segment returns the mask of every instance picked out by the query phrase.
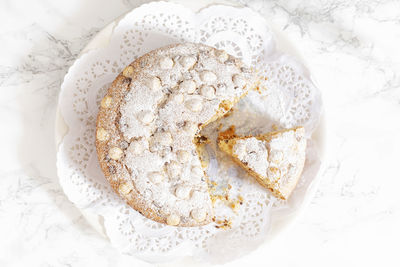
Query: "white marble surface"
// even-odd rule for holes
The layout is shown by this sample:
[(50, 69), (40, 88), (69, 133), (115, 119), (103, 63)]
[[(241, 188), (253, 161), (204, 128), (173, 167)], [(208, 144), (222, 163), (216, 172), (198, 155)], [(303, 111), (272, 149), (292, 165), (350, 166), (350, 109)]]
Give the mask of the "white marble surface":
[[(400, 170), (400, 52), (400, 1), (361, 1), (302, 1), (296, 0), (266, 1), (252, 0), (245, 3), (265, 16), (274, 30), (284, 38), (293, 43), (313, 74), (323, 93), (327, 134), (327, 149), (320, 187), (311, 204), (288, 232), (269, 249), (264, 248), (225, 266), (265, 266), (269, 265), (290, 266), (400, 266), (400, 258), (397, 254), (400, 240)], [(2, 0), (0, 4), (0, 119), (2, 123), (0, 134), (0, 266), (151, 266), (132, 258), (121, 255), (86, 223), (81, 214), (65, 197), (58, 183), (55, 166), (54, 123), (57, 98), (62, 78), (81, 50), (98, 31), (115, 18), (146, 1), (123, 0), (115, 1), (96, 0), (46, 1)]]

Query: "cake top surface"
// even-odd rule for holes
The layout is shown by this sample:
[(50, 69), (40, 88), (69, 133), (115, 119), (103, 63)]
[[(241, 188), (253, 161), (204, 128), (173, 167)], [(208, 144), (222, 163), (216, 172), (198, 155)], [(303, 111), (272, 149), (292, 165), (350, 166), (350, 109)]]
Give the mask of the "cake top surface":
[[(112, 123), (115, 124), (116, 131), (109, 140), (108, 155), (121, 164), (122, 171), (107, 177), (114, 184), (127, 185), (128, 190), (119, 190), (120, 194), (128, 199), (133, 191), (140, 200), (140, 205), (155, 212), (160, 221), (173, 225), (191, 226), (204, 223), (212, 214), (206, 178), (193, 141), (200, 128), (224, 114), (248, 90), (249, 84), (254, 83), (254, 77), (251, 71), (238, 60), (224, 52), (204, 45), (188, 43), (170, 46), (153, 51), (140, 58), (124, 69), (122, 75), (130, 80), (125, 93), (121, 95), (117, 110), (118, 116), (114, 117)], [(119, 90), (115, 84), (113, 90)], [(100, 125), (102, 119), (99, 114)]]
[(254, 137), (249, 137), (251, 138), (237, 140), (233, 148), (234, 148), (233, 152), (237, 157), (240, 161), (247, 163), (249, 168), (260, 174), (266, 174), (269, 165), (268, 160), (268, 151), (267, 146), (265, 141), (259, 140)]

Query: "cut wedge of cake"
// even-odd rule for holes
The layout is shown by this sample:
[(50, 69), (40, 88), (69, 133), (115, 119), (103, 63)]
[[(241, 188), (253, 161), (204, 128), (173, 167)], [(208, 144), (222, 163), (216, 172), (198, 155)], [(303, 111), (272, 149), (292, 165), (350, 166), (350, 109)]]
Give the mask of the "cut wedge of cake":
[(285, 200), (289, 198), (299, 179), (303, 170), (305, 160), (306, 140), (304, 127), (298, 127), (290, 129), (272, 132), (257, 136), (253, 136), (239, 137), (235, 135), (233, 126), (226, 131), (219, 134), (218, 144), (221, 149), (232, 157), (234, 161), (247, 171), (251, 176), (255, 177), (260, 184), (270, 190), (275, 196)]

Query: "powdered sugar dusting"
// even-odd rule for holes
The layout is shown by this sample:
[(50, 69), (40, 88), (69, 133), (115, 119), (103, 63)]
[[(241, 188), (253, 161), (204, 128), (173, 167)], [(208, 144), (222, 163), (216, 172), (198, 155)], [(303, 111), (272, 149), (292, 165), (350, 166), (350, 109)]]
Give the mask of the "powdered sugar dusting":
[(237, 141), (233, 148), (233, 151), (237, 156), (239, 160), (248, 165), (249, 168), (261, 175), (266, 176), (268, 165), (269, 167), (268, 158), (268, 152), (265, 141), (261, 141), (253, 137), (246, 139)]
[[(214, 119), (214, 115), (221, 109), (220, 104), (224, 101), (235, 103), (247, 89), (246, 84), (253, 82), (254, 77), (247, 68), (243, 67), (240, 61), (229, 56), (227, 60), (222, 63), (217, 58), (222, 52), (207, 46), (194, 44), (181, 44), (176, 46), (164, 48), (156, 51), (149, 56), (139, 59), (141, 70), (135, 73), (131, 83), (130, 91), (126, 95), (120, 107), (120, 129), (124, 138), (130, 145), (125, 154), (124, 164), (131, 173), (131, 179), (137, 190), (143, 193), (146, 205), (156, 211), (162, 216), (174, 215), (174, 224), (178, 215), (182, 223), (196, 223), (204, 212), (211, 216), (211, 204), (205, 177), (200, 177), (192, 171), (201, 165), (193, 140), (196, 132), (191, 130), (190, 125), (200, 126)], [(182, 157), (182, 151), (187, 152), (183, 163)], [(208, 91), (200, 90), (206, 86)], [(195, 217), (191, 216), (192, 210)]]

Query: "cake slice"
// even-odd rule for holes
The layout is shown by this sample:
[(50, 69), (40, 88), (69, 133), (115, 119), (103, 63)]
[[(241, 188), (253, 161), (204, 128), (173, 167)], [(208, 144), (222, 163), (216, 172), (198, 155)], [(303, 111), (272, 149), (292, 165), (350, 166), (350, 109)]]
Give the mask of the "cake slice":
[(233, 160), (248, 172), (251, 176), (255, 177), (260, 184), (270, 190), (277, 197), (285, 200), (289, 198), (299, 179), (303, 169), (305, 161), (306, 140), (305, 135), (305, 131), (303, 127), (298, 127), (290, 129), (272, 132), (257, 136), (253, 136), (239, 137), (235, 135), (233, 126), (226, 131), (219, 134), (218, 143), (221, 150), (232, 156)]

